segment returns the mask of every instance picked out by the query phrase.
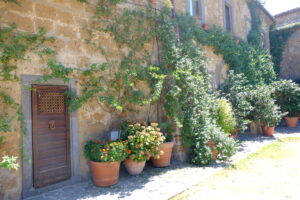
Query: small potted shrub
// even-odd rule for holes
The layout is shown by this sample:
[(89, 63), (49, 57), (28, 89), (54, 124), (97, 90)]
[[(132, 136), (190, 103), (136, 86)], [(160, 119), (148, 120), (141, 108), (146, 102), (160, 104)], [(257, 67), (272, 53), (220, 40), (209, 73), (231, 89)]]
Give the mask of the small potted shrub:
[(125, 167), (129, 173), (129, 174), (134, 175), (138, 175), (143, 171), (146, 161), (150, 159), (152, 156), (160, 154), (159, 145), (166, 139), (163, 135), (158, 129), (157, 127), (150, 126), (146, 126), (139, 124), (129, 124), (122, 132), (127, 136), (129, 153), (128, 157), (124, 162)]
[(281, 113), (280, 108), (276, 103), (275, 99), (272, 98), (271, 94), (271, 90), (268, 89), (270, 88), (265, 87), (261, 87), (254, 91), (252, 95), (252, 101), (254, 106), (254, 110), (252, 111), (252, 115), (255, 120), (260, 122), (261, 124), (262, 129), (263, 133), (264, 134), (268, 136), (273, 136), (273, 135), (275, 131), (275, 126), (279, 123), (281, 119), (286, 113)]
[[(172, 155), (172, 151), (174, 146), (173, 137), (173, 135), (169, 134), (164, 134), (165, 138), (164, 142), (159, 146), (161, 152), (157, 152), (157, 154), (153, 155), (153, 157), (151, 159), (152, 162), (155, 167), (166, 167), (170, 165)], [(162, 123), (161, 126), (163, 128), (167, 126), (168, 127), (170, 125), (166, 123)], [(152, 123), (151, 125), (152, 127), (156, 127), (159, 125), (156, 123)], [(161, 130), (157, 128), (156, 128), (157, 131)], [(171, 132), (170, 129), (169, 130), (169, 132)], [(164, 126), (165, 124), (166, 126)], [(160, 154), (161, 153), (163, 154)]]
[(222, 98), (218, 100), (218, 104), (216, 112), (216, 117), (218, 125), (222, 128), (222, 130), (233, 138), (236, 139), (238, 131), (237, 130), (237, 123), (234, 114), (231, 104), (224, 98)]
[(96, 186), (105, 187), (109, 186), (114, 185), (118, 183), (119, 177), (120, 162), (126, 158), (128, 154), (126, 151), (126, 143), (122, 141), (118, 141), (110, 142), (103, 143), (99, 141), (88, 141), (84, 147), (84, 155), (89, 161), (91, 169), (93, 181)]
[(297, 126), (299, 118), (300, 110), (300, 88), (297, 84), (290, 80), (283, 80), (275, 82), (270, 86), (273, 90), (272, 96), (276, 99), (276, 103), (281, 107), (282, 112), (284, 112), (288, 113), (286, 117), (284, 118), (286, 122), (287, 126), (293, 128)]

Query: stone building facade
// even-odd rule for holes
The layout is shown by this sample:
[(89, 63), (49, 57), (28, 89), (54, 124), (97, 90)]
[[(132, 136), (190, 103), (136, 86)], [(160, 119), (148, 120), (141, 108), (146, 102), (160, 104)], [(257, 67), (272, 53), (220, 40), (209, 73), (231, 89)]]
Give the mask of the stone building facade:
[(277, 28), (279, 29), (288, 28), (292, 31), (292, 35), (289, 37), (287, 42), (284, 48), (282, 58), (281, 64), (280, 73), (281, 78), (286, 79), (290, 79), (295, 81), (298, 82), (300, 81), (300, 59), (299, 55), (300, 49), (300, 7), (295, 9), (279, 14), (275, 16)]
[[(82, 150), (83, 146), (87, 140), (103, 136), (109, 137), (111, 131), (118, 130), (121, 122), (126, 119), (143, 122), (148, 120), (157, 122), (157, 106), (139, 107), (140, 113), (131, 113), (121, 117), (93, 101), (86, 104), (77, 111), (69, 114), (69, 119), (70, 167), (71, 177), (66, 181), (39, 188), (34, 188), (33, 171), (33, 122), (32, 118), (33, 114), (31, 92), (22, 85), (30, 86), (35, 80), (43, 75), (46, 63), (37, 56), (32, 54), (28, 60), (20, 61), (18, 65), (17, 75), (21, 77), (20, 82), (10, 83), (1, 83), (3, 88), (8, 87), (7, 92), (19, 103), (23, 106), (27, 135), (22, 135), (21, 131), (17, 129), (10, 133), (0, 133), (0, 136), (5, 136), (5, 142), (0, 148), (5, 154), (17, 156), (21, 166), (20, 170), (14, 171), (0, 169), (0, 199), (10, 199), (15, 200), (58, 187), (64, 184), (69, 184), (88, 179), (89, 175), (89, 167)], [(45, 27), (49, 36), (55, 36), (56, 40), (52, 47), (56, 50), (58, 61), (68, 67), (78, 68), (88, 63), (99, 63), (106, 62), (106, 58), (86, 43), (87, 35), (83, 27), (90, 22), (94, 8), (93, 4), (84, 4), (76, 0), (21, 0), (21, 6), (11, 3), (0, 2), (0, 10), (1, 24), (18, 23), (18, 30), (24, 31), (37, 32), (39, 27)], [(200, 24), (217, 25), (229, 31), (237, 38), (246, 39), (251, 26), (251, 18), (246, 0), (199, 0), (197, 4), (192, 0), (174, 0), (177, 12), (188, 13), (198, 18)], [(207, 66), (212, 76), (212, 85), (216, 88), (221, 82), (225, 80), (228, 67), (220, 55), (215, 55), (211, 47), (204, 47), (208, 60)], [(42, 84), (48, 86), (66, 86), (73, 91), (79, 93), (80, 86), (76, 80), (72, 79), (66, 83), (62, 80), (57, 79)], [(117, 52), (118, 48), (111, 36), (103, 33), (100, 37), (103, 46)], [(264, 32), (268, 35), (268, 28), (272, 22), (272, 19), (263, 7), (260, 12), (262, 16)], [(22, 155), (19, 150), (22, 145), (29, 159), (21, 161)], [(180, 152), (180, 141), (177, 141), (175, 155), (182, 156)], [(148, 0), (134, 0), (130, 2), (148, 5)], [(18, 127), (19, 123), (15, 121), (13, 125)], [(158, 7), (162, 4), (160, 0)]]

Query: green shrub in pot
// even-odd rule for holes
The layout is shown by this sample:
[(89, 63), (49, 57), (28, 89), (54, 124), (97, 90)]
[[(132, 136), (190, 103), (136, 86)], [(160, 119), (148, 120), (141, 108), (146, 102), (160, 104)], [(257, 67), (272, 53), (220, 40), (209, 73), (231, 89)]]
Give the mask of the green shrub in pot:
[(251, 111), (250, 115), (250, 119), (251, 117), (253, 121), (260, 121), (263, 126), (270, 127), (275, 127), (279, 123), (282, 118), (286, 113), (281, 112), (280, 107), (276, 104), (276, 100), (271, 96), (272, 92), (272, 90), (267, 86), (263, 86), (256, 89), (258, 90), (253, 90), (251, 96), (251, 100), (252, 106), (255, 108)]
[(288, 113), (287, 116), (290, 117), (299, 117), (300, 115), (300, 89), (299, 85), (290, 80), (281, 80), (275, 82), (270, 85), (270, 89), (272, 90), (272, 97), (276, 100), (276, 104), (277, 104), (281, 107), (281, 111), (284, 112)]

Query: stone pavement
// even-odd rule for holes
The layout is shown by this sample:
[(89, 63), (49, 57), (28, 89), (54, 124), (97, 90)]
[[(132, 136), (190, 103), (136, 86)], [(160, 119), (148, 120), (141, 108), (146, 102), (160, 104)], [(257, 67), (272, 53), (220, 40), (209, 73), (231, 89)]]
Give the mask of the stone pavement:
[(277, 129), (275, 137), (254, 136), (247, 134), (241, 134), (238, 139), (240, 140), (241, 145), (238, 153), (232, 158), (231, 162), (226, 164), (218, 163), (205, 167), (199, 167), (185, 163), (173, 163), (169, 168), (153, 168), (150, 163), (146, 167), (142, 174), (137, 176), (131, 176), (126, 173), (123, 167), (120, 177), (120, 181), (117, 185), (107, 188), (102, 188), (96, 187), (90, 182), (85, 182), (63, 187), (59, 189), (26, 199), (27, 200), (92, 200), (121, 199), (140, 200), (167, 199), (197, 184), (221, 170), (230, 164), (236, 162), (250, 154), (257, 151), (262, 147), (282, 137), (293, 136), (300, 137), (300, 128), (290, 129), (281, 127)]

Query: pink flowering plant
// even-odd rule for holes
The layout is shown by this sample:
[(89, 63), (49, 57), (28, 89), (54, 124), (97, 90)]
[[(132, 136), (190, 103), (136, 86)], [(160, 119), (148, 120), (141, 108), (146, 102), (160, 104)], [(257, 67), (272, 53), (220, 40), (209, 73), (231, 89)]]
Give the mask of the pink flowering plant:
[(162, 153), (160, 150), (159, 145), (164, 142), (165, 138), (159, 128), (157, 123), (153, 123), (152, 122), (150, 126), (142, 125), (138, 123), (134, 124), (128, 124), (126, 131), (123, 131), (126, 133), (125, 137), (127, 137), (128, 143), (128, 149), (132, 152), (127, 156), (131, 159), (139, 162), (148, 160), (152, 157), (159, 157)]

